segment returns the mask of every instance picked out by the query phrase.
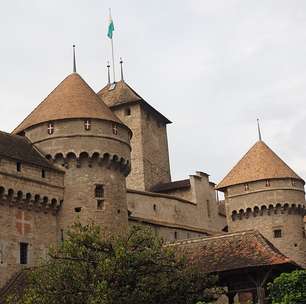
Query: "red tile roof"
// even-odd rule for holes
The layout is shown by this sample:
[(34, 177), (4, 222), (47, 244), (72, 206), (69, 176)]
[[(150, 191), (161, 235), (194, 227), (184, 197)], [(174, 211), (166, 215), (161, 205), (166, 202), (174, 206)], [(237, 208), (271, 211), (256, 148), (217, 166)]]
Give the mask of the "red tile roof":
[(107, 120), (122, 124), (122, 123), (103, 102), (78, 73), (72, 73), (67, 77), (48, 95), (46, 99), (42, 101), (34, 111), (29, 115), (25, 119), (13, 132), (15, 134), (19, 133), (24, 130), (34, 125), (45, 122), (70, 118), (93, 118)]
[(262, 141), (257, 141), (252, 147), (243, 157), (217, 186), (216, 189), (223, 189), (229, 186), (239, 184), (255, 181), (267, 179), (280, 178), (290, 178), (302, 180), (283, 160), (279, 157)]
[(243, 232), (231, 233), (213, 237), (207, 237), (176, 242), (168, 246), (176, 246), (179, 248), (179, 252), (185, 254), (191, 263), (199, 265), (206, 273), (221, 272), (245, 268), (271, 265), (292, 264), (296, 264), (291, 260), (285, 256), (257, 231), (252, 230)]

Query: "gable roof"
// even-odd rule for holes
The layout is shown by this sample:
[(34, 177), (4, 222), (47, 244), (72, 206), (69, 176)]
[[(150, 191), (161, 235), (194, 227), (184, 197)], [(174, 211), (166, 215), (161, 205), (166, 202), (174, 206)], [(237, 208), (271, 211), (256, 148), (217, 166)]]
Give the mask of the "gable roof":
[(63, 80), (25, 119), (13, 132), (15, 134), (19, 133), (24, 130), (30, 127), (45, 122), (73, 118), (93, 118), (107, 120), (122, 124), (122, 123), (103, 102), (78, 73), (72, 73)]
[(148, 110), (160, 120), (167, 124), (172, 122), (171, 121), (154, 108), (148, 103), (137, 93), (124, 81), (119, 81), (119, 82), (108, 84), (97, 93), (100, 98), (104, 101), (106, 105), (112, 108), (118, 107), (124, 105), (124, 104), (139, 103), (144, 106), (144, 108)]
[(17, 135), (13, 135), (0, 131), (0, 157), (5, 157), (11, 159), (17, 160), (23, 162), (33, 164), (40, 167), (49, 168), (54, 170), (61, 171), (53, 166), (39, 151), (34, 148), (32, 144), (24, 137)]
[(152, 187), (151, 187), (150, 191), (159, 193), (162, 192), (172, 191), (174, 190), (190, 188), (190, 180), (188, 179), (184, 179), (186, 180), (181, 180), (165, 183), (160, 183)]
[(212, 237), (207, 237), (176, 242), (169, 246), (177, 246), (180, 253), (182, 253), (186, 255), (190, 263), (198, 265), (204, 272), (209, 273), (220, 272), (244, 268), (274, 265), (290, 264), (297, 265), (293, 261), (284, 255), (257, 231), (251, 230), (249, 231), (233, 233)]
[(232, 185), (240, 184), (260, 180), (278, 178), (292, 178), (302, 180), (283, 160), (279, 157), (262, 141), (257, 141), (251, 148), (216, 187), (218, 189), (222, 189)]

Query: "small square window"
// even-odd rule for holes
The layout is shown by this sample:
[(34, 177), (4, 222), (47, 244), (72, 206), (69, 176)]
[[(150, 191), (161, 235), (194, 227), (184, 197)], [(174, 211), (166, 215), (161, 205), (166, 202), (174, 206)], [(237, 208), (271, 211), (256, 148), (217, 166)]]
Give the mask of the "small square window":
[(16, 168), (17, 172), (21, 172), (21, 162), (17, 162), (16, 164)]
[(21, 242), (20, 245), (20, 264), (24, 265), (27, 264), (28, 264), (28, 243)]
[(275, 229), (274, 232), (274, 238), (281, 238), (282, 236), (282, 230), (280, 229)]
[(77, 213), (81, 212), (82, 208), (81, 207), (77, 207), (74, 209), (76, 213)]
[(131, 114), (131, 109), (129, 108), (127, 108), (124, 110), (125, 116), (130, 116)]

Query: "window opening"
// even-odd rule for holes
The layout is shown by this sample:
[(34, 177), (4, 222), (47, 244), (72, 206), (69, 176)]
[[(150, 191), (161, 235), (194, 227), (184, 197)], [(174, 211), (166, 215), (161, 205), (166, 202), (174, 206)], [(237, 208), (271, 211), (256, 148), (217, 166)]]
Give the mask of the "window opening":
[(275, 229), (274, 232), (274, 238), (281, 238), (282, 236), (282, 230), (280, 229)]
[(77, 207), (74, 209), (76, 213), (82, 212), (81, 211), (82, 208), (81, 207)]
[(104, 201), (102, 200), (97, 200), (97, 209), (101, 209), (100, 210), (104, 208)]
[(248, 191), (249, 189), (249, 184), (246, 183), (244, 186), (245, 187), (245, 191)]
[(95, 197), (98, 198), (104, 198), (104, 186), (101, 184), (97, 184), (95, 190)]
[(113, 134), (116, 135), (118, 134), (118, 128), (116, 124), (114, 124), (112, 128)]
[(48, 134), (51, 135), (54, 133), (54, 124), (50, 122), (49, 124), (48, 122)]
[(46, 173), (45, 170), (42, 170), (41, 172), (42, 178), (45, 178), (46, 177)]
[(84, 127), (86, 131), (89, 131), (91, 128), (91, 121), (88, 119), (84, 121)]
[(21, 242), (20, 245), (20, 264), (24, 264), (22, 265), (28, 264), (28, 243)]
[(17, 162), (16, 164), (16, 168), (17, 172), (21, 172), (21, 162)]
[(266, 180), (266, 187), (270, 187), (270, 181), (268, 180)]

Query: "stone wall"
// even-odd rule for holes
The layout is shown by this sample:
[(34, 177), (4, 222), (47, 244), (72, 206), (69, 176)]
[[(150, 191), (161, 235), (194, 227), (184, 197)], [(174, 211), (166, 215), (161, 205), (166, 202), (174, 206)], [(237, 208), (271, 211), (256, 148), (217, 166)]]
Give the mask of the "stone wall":
[[(40, 259), (46, 255), (48, 247), (52, 244), (56, 244), (57, 240), (57, 222), (56, 217), (51, 210), (44, 209), (40, 211), (36, 209), (29, 210), (25, 209), (21, 209), (17, 206), (10, 206), (8, 201), (1, 200), (0, 203), (0, 265), (0, 289), (12, 275), (23, 267), (27, 267), (37, 265)], [(20, 264), (20, 242), (27, 243), (28, 245), (28, 262), (25, 266)]]
[[(126, 178), (130, 170), (130, 130), (122, 125), (116, 123), (116, 132), (114, 132), (114, 122), (92, 119), (90, 130), (85, 130), (83, 119), (70, 119), (72, 120), (58, 121), (54, 122), (55, 132), (51, 135), (47, 134), (47, 124), (42, 124), (26, 130), (26, 135), (36, 147), (40, 150), (56, 165), (65, 170), (65, 190), (64, 203), (59, 215), (59, 229), (64, 230), (79, 218), (84, 223), (94, 221), (109, 233), (113, 233), (125, 231), (128, 225), (127, 220), (128, 219), (126, 197)], [(103, 187), (101, 197), (97, 197), (95, 192), (97, 187)]]
[[(132, 165), (132, 170), (127, 179), (127, 184), (128, 188), (142, 190), (148, 190), (153, 186), (159, 183), (165, 182), (169, 182), (171, 178), (170, 173), (169, 157), (166, 125), (158, 120), (155, 116), (151, 115), (148, 111), (143, 108), (139, 102), (118, 107), (112, 109), (115, 114), (132, 130), (133, 134), (131, 141), (132, 151), (131, 155)], [(126, 114), (130, 112), (130, 116)]]

